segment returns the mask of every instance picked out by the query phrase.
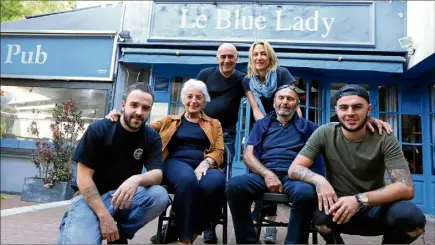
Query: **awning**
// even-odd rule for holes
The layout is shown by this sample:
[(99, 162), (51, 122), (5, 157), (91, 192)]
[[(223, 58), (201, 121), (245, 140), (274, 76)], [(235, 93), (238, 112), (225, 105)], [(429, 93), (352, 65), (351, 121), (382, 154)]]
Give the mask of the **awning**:
[[(278, 52), (279, 64), (286, 67), (337, 70), (370, 71), (393, 73), (403, 73), (406, 60), (403, 56), (367, 55), (338, 54), (288, 53)], [(119, 62), (137, 64), (189, 64), (193, 65), (208, 64), (212, 65), (216, 64), (216, 51), (202, 50), (187, 50), (165, 49), (137, 48), (122, 48), (122, 55)], [(248, 63), (248, 51), (241, 51), (238, 63)]]

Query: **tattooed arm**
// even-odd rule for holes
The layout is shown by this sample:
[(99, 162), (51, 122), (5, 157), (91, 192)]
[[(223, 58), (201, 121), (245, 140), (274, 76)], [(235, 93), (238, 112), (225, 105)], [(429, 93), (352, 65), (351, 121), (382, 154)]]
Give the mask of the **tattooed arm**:
[(401, 200), (411, 200), (414, 196), (414, 187), (412, 178), (409, 169), (392, 169), (387, 171), (391, 180), (392, 184), (390, 184), (377, 190), (365, 193), (369, 200), (369, 206), (379, 205)]
[(83, 197), (89, 205), (94, 211), (98, 217), (105, 215), (109, 213), (103, 202), (95, 184), (93, 178), (94, 170), (90, 168), (79, 162), (77, 170), (77, 182), (79, 190)]

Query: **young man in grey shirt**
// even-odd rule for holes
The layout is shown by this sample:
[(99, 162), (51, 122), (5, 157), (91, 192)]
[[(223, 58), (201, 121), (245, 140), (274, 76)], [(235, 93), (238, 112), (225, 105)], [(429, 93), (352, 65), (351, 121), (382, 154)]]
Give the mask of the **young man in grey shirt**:
[[(383, 244), (389, 244), (393, 243), (408, 244), (418, 238), (424, 231), (426, 221), (423, 213), (415, 204), (410, 201), (414, 196), (414, 188), (408, 164), (404, 157), (400, 144), (395, 136), (386, 134), (378, 135), (367, 130), (366, 121), (370, 114), (372, 108), (369, 102), (369, 94), (365, 89), (357, 85), (346, 85), (339, 90), (336, 95), (336, 111), (339, 122), (320, 126), (312, 135), (291, 165), (288, 176), (293, 179), (305, 181), (315, 185), (318, 197), (318, 208), (314, 213), (313, 222), (327, 243), (343, 243), (339, 233), (355, 235), (372, 236), (383, 235)], [(313, 172), (309, 168), (320, 154), (324, 156), (326, 171), (326, 178)], [(386, 169), (392, 183), (385, 186), (384, 175)]]

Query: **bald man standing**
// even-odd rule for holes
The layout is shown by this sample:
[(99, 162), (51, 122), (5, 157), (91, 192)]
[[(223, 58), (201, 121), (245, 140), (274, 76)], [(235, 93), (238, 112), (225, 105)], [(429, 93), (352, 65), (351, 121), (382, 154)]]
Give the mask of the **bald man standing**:
[[(224, 139), (225, 144), (229, 147), (232, 156), (234, 156), (235, 150), (236, 125), (238, 120), (238, 113), (241, 99), (245, 96), (242, 84), (242, 81), (246, 74), (235, 69), (236, 64), (239, 57), (239, 53), (234, 45), (229, 43), (224, 43), (218, 48), (217, 57), (218, 66), (202, 69), (196, 79), (203, 81), (206, 85), (211, 98), (210, 102), (206, 104), (204, 111), (207, 115), (220, 121), (223, 129)], [(217, 238), (214, 226), (207, 230), (203, 234), (204, 243), (213, 244), (217, 244)]]

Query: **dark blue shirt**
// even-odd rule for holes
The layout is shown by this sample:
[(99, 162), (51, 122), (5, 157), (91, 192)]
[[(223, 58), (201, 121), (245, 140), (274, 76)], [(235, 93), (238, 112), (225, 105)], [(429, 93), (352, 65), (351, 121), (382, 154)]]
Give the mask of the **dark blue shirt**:
[(194, 162), (199, 164), (204, 158), (204, 151), (210, 148), (210, 142), (205, 133), (202, 129), (198, 123), (189, 122), (185, 117), (182, 117), (181, 125), (179, 126), (169, 142), (168, 147), (170, 154), (167, 158), (176, 158), (186, 160), (191, 160)]
[[(259, 160), (264, 164), (264, 166), (276, 173), (287, 173), (290, 165), (296, 157), (299, 152), (304, 146), (304, 142), (303, 135), (298, 131), (296, 129), (292, 121), (288, 122), (286, 125), (282, 126), (282, 124), (274, 118), (271, 123), (269, 127), (265, 133), (263, 142), (262, 143), (262, 147), (261, 156)], [(253, 145), (253, 143), (250, 136), (248, 144)]]
[(234, 130), (238, 119), (238, 114), (240, 102), (244, 95), (242, 81), (246, 74), (237, 70), (229, 77), (225, 78), (221, 73), (218, 66), (215, 67), (207, 68), (200, 71), (196, 79), (203, 81), (206, 84), (208, 92), (211, 98), (211, 101), (207, 103), (204, 109), (205, 114), (220, 121), (223, 129), (230, 130), (228, 129)]
[(117, 189), (122, 183), (130, 177), (137, 174), (141, 174), (144, 166), (149, 171), (155, 169), (162, 169), (162, 145), (160, 136), (157, 132), (147, 125), (142, 126), (138, 132), (130, 132), (124, 129), (119, 120), (115, 123), (107, 119), (102, 119), (90, 125), (79, 142), (72, 160), (81, 163), (94, 170), (94, 174), (93, 179), (100, 194), (102, 195), (108, 191)]

